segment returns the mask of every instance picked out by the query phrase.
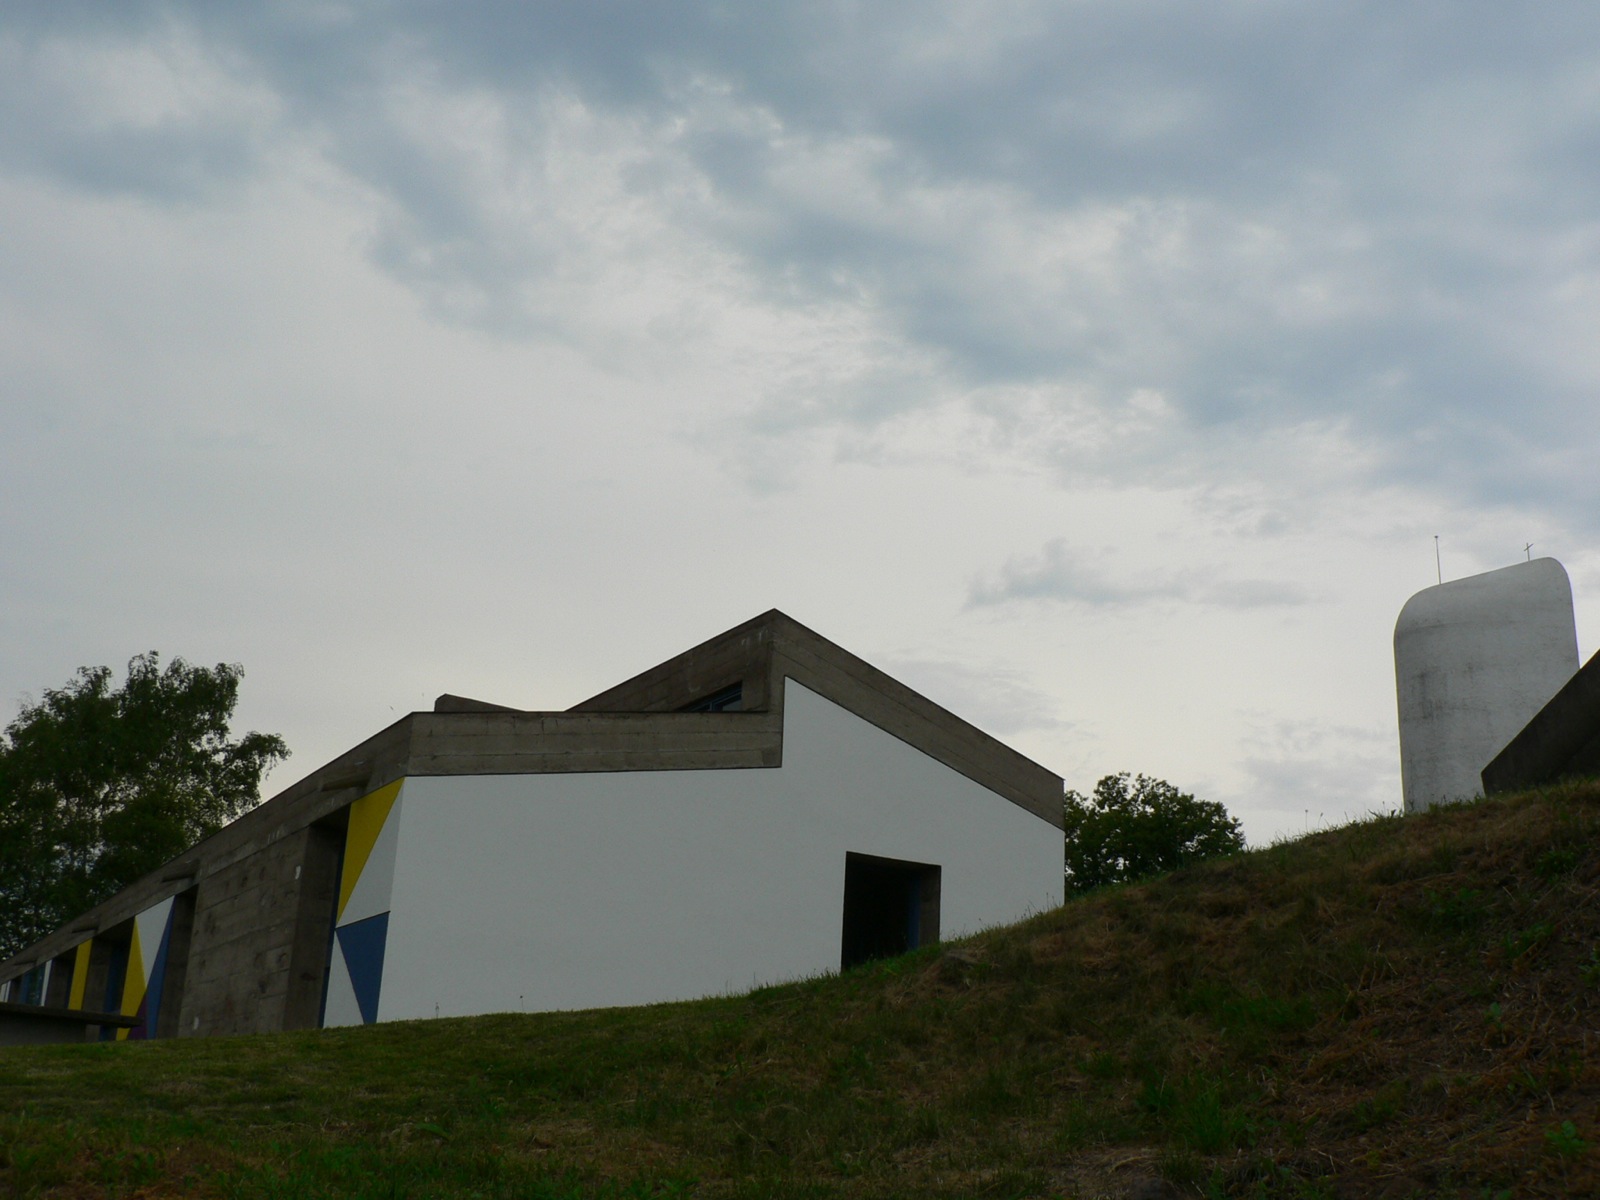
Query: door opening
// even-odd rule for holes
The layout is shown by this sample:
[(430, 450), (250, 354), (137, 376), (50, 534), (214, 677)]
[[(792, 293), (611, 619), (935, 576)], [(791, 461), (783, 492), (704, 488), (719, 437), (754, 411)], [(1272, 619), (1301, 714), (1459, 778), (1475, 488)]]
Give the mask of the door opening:
[(940, 866), (847, 852), (846, 856), (841, 971), (873, 959), (893, 956), (939, 941)]

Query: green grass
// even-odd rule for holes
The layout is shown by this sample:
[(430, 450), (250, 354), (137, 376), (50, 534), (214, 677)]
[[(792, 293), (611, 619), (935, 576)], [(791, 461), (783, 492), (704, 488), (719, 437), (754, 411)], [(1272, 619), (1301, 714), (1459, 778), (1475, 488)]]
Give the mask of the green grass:
[(1600, 1195), (1600, 1078), (1589, 1049), (1600, 1011), (1600, 788), (1585, 785), (1403, 819), (1384, 817), (1084, 898), (1015, 926), (848, 973), (696, 1003), (574, 1013), (496, 1016), (249, 1038), (24, 1048), (0, 1051), (0, 1194), (9, 1197), (663, 1197), (1122, 1197), (1136, 1178), (1163, 1177), (1184, 1195), (1263, 1197)]

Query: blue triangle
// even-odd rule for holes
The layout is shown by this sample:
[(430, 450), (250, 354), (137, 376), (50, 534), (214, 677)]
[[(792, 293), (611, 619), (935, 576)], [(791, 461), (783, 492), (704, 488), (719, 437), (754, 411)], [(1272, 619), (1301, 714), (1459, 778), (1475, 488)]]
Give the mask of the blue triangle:
[(363, 1022), (368, 1024), (375, 1023), (382, 977), (389, 914), (386, 912), (337, 928), (336, 935), (346, 963)]
[(136, 1038), (154, 1038), (161, 1004), (164, 993), (165, 975), (173, 932), (174, 919), (177, 907), (175, 902), (167, 915), (157, 954), (154, 959), (145, 997), (140, 1010), (144, 1023), (129, 1034), (130, 1040)]

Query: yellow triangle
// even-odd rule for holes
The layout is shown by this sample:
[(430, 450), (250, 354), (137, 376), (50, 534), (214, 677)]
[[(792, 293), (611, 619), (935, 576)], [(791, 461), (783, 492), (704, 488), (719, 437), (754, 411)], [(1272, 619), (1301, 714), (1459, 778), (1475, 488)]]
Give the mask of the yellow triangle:
[[(121, 1015), (135, 1016), (146, 989), (140, 939), (137, 920), (133, 924), (120, 1008)], [(124, 1027), (117, 1030), (116, 1036), (117, 1040), (127, 1040), (130, 1030)]]
[(337, 914), (342, 916), (368, 859), (402, 786), (403, 780), (398, 780), (353, 802), (350, 807)]
[(93, 943), (92, 938), (79, 944), (76, 950), (68, 1005), (72, 1009), (82, 1009), (85, 997), (91, 949)]

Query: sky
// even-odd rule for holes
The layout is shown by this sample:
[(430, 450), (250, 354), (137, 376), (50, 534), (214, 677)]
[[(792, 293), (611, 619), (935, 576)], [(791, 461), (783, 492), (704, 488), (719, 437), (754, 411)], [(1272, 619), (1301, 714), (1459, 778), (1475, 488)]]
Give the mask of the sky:
[(235, 728), (282, 733), (294, 754), (266, 782), (271, 794), (444, 691), (531, 709), (562, 709), (770, 607), (783, 610), (1044, 764), (1081, 792), (1116, 770), (1150, 774), (1228, 806), (1256, 844), (1399, 806), (1392, 633), (1406, 597), (1433, 583), (1552, 554), (1571, 573), (1582, 656), (1600, 641), (1600, 471), (1595, 470), (1600, 311), (1600, 7), (1591, 3), (1062, 0), (1054, 3), (398, 2), (160, 3), (9, 0), (0, 14), (0, 722), (86, 664), (120, 667), (140, 651), (245, 667)]

